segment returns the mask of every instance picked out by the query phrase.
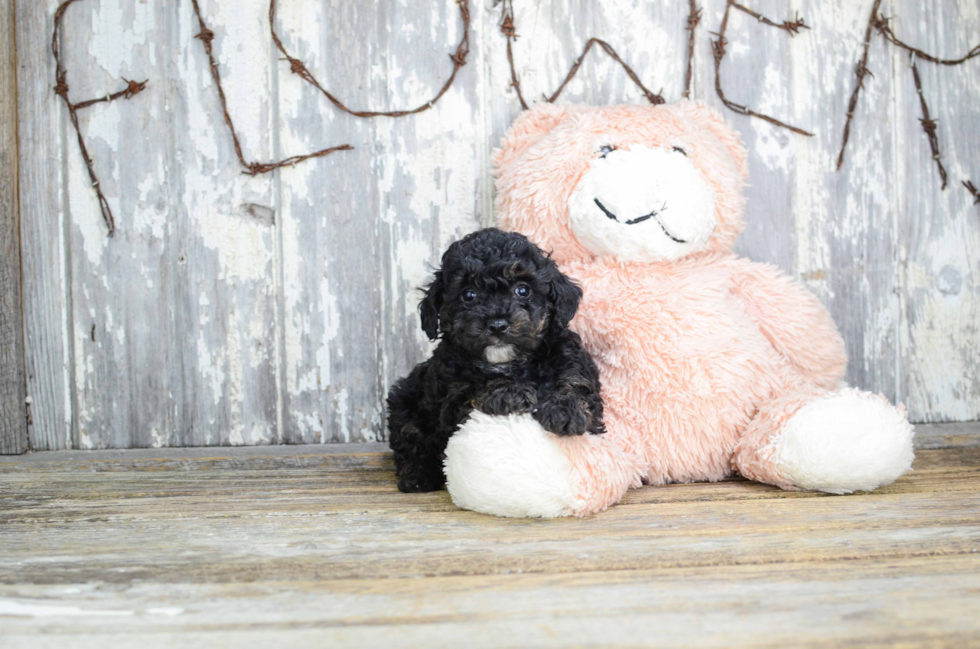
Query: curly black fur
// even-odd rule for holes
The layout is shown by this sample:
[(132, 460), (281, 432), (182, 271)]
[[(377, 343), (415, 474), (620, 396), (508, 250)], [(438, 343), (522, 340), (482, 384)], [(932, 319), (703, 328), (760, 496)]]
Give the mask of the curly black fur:
[(604, 430), (599, 374), (595, 363), (581, 345), (579, 335), (567, 329), (582, 296), (582, 290), (558, 270), (557, 265), (524, 236), (491, 228), (472, 233), (449, 247), (419, 306), (423, 331), (433, 340), (442, 338), (431, 358), (415, 367), (411, 374), (395, 383), (388, 396), (388, 428), (401, 492), (433, 491), (444, 487), (443, 458), (448, 439), (474, 408), (493, 415), (529, 412), (545, 429), (559, 435), (601, 434)]

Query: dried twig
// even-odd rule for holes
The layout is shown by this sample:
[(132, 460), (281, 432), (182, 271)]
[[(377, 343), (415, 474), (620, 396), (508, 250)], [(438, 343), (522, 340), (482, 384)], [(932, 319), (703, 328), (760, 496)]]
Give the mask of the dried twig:
[[(613, 47), (603, 40), (593, 37), (587, 41), (582, 53), (574, 62), (565, 78), (556, 91), (550, 96), (544, 95), (543, 99), (548, 103), (554, 103), (578, 71), (588, 53), (596, 44), (622, 67), (630, 79), (641, 91), (649, 102), (655, 105), (664, 104), (665, 100), (660, 93), (655, 93), (651, 91), (644, 85), (635, 72), (617, 53)], [(527, 109), (528, 105), (524, 99), (520, 89), (520, 82), (516, 70), (511, 44), (517, 37), (514, 21), (512, 0), (501, 0), (502, 6), (501, 31), (507, 39), (508, 47), (508, 59), (511, 73), (512, 85), (516, 90), (523, 109)]]
[(924, 119), (920, 120), (933, 148), (934, 158), (939, 166), (944, 188), (946, 187), (946, 173), (939, 160), (938, 141), (936, 137), (936, 121), (928, 119), (928, 109), (921, 91), (921, 83), (918, 77), (918, 72), (914, 64), (914, 59), (918, 58), (936, 64), (951, 66), (959, 65), (980, 55), (980, 44), (971, 49), (965, 56), (953, 59), (943, 59), (929, 54), (898, 39), (891, 28), (889, 19), (879, 14), (880, 0), (875, 0), (866, 30), (862, 58), (856, 69), (857, 81), (849, 103), (842, 142), (836, 168), (839, 170), (843, 162), (845, 150), (849, 141), (850, 129), (859, 94), (863, 87), (864, 77), (872, 74), (866, 69), (871, 39), (874, 30), (877, 29), (886, 40), (910, 53), (913, 58), (913, 73), (923, 109)]
[(729, 2), (731, 6), (755, 18), (761, 23), (787, 31), (791, 35), (795, 35), (799, 33), (801, 29), (809, 29), (802, 18), (798, 16), (792, 21), (784, 21), (780, 23), (775, 22), (745, 6), (734, 2)]
[(513, 42), (517, 40), (518, 36), (514, 24), (513, 0), (498, 0), (502, 5), (502, 13), (499, 25), (501, 32), (505, 37), (507, 42), (507, 54), (511, 75), (511, 85), (515, 90), (521, 106), (525, 111), (529, 107), (523, 96), (519, 79), (516, 72), (513, 55)]
[(928, 139), (932, 153), (933, 158), (938, 166), (938, 171), (942, 182), (941, 190), (945, 190), (947, 183), (947, 173), (941, 161), (937, 130), (938, 121), (931, 119), (929, 109), (923, 91), (920, 76), (916, 65), (913, 58), (911, 66), (916, 90), (919, 97), (922, 113), (922, 117), (920, 121)]
[(574, 77), (592, 46), (598, 44), (611, 58), (622, 66), (628, 76), (641, 90), (648, 101), (652, 104), (656, 105), (665, 103), (665, 99), (658, 93), (654, 93), (645, 87), (631, 67), (625, 63), (608, 43), (594, 37), (589, 39), (582, 53), (572, 65), (565, 79), (555, 92), (549, 97), (545, 97), (545, 101), (552, 103), (557, 99), (566, 86)]
[(836, 168), (839, 170), (843, 162), (845, 150), (849, 140), (851, 124), (860, 92), (863, 88), (865, 76), (872, 76), (867, 67), (871, 39), (875, 21), (881, 0), (875, 0), (865, 34), (862, 57), (856, 68), (856, 83), (849, 101), (841, 148), (838, 157)]
[(974, 204), (980, 204), (980, 190), (978, 190), (970, 180), (967, 180), (962, 183), (965, 188), (973, 195), (974, 199)]
[(969, 51), (965, 56), (957, 59), (942, 59), (931, 55), (907, 44), (897, 38), (889, 25), (889, 19), (882, 16), (873, 14), (873, 26), (890, 42), (897, 46), (906, 50), (916, 57), (934, 63), (949, 66), (959, 65), (975, 57), (980, 56), (980, 43)]
[(398, 117), (420, 113), (430, 109), (451, 87), (459, 70), (466, 64), (466, 58), (469, 53), (469, 42), (470, 20), (469, 0), (457, 0), (463, 27), (463, 35), (454, 53), (449, 56), (453, 64), (453, 68), (448, 78), (433, 98), (413, 109), (386, 111), (354, 110), (349, 108), (334, 95), (324, 88), (301, 60), (289, 54), (277, 33), (275, 27), (275, 16), (277, 0), (270, 0), (269, 11), (269, 19), (272, 38), (276, 46), (290, 64), (291, 71), (316, 88), (339, 109), (354, 116), (365, 118), (381, 116)]
[(688, 16), (686, 29), (689, 33), (688, 40), (687, 64), (685, 78), (685, 83), (683, 95), (686, 99), (690, 97), (690, 93), (696, 36), (695, 31), (702, 18), (702, 9), (698, 7), (695, 0), (689, 0), (690, 11)]
[(195, 37), (202, 42), (210, 64), (210, 72), (217, 88), (225, 121), (231, 133), (236, 153), (240, 163), (245, 169), (244, 173), (252, 176), (271, 171), (284, 166), (291, 166), (308, 159), (325, 156), (336, 151), (353, 149), (352, 145), (346, 144), (328, 148), (308, 154), (290, 157), (276, 162), (266, 163), (247, 161), (243, 153), (239, 138), (228, 110), (227, 101), (223, 88), (217, 62), (213, 53), (212, 44), (215, 35), (206, 25), (199, 6), (198, 0), (191, 0), (199, 25), (200, 31)]
[(108, 237), (113, 237), (115, 230), (114, 218), (108, 202), (102, 191), (99, 179), (95, 171), (93, 161), (89, 153), (79, 126), (77, 111), (97, 103), (113, 101), (120, 98), (129, 99), (145, 89), (148, 81), (139, 82), (126, 80), (128, 85), (122, 90), (102, 97), (74, 103), (70, 100), (67, 79), (67, 71), (62, 62), (59, 44), (62, 20), (67, 8), (78, 0), (65, 0), (56, 10), (54, 17), (54, 25), (51, 48), (56, 62), (56, 83), (54, 90), (64, 101), (77, 136), (80, 149), (87, 168), (91, 183), (97, 194), (102, 215), (107, 228)]
[(767, 115), (758, 113), (743, 105), (737, 104), (727, 99), (722, 89), (720, 69), (722, 61), (726, 53), (727, 40), (726, 33), (731, 9), (735, 8), (755, 18), (765, 24), (784, 30), (792, 36), (797, 34), (802, 29), (809, 29), (804, 20), (798, 17), (794, 20), (777, 23), (732, 0), (727, 0), (726, 6), (719, 32), (715, 33), (718, 38), (712, 44), (715, 67), (715, 85), (717, 94), (725, 106), (737, 113), (762, 119), (775, 125), (785, 128), (802, 135), (809, 136), (813, 134)]
[(941, 160), (937, 130), (938, 120), (931, 119), (928, 106), (923, 91), (920, 76), (915, 62), (917, 57), (935, 64), (950, 66), (960, 65), (971, 59), (980, 55), (980, 44), (971, 49), (964, 57), (953, 59), (944, 59), (933, 56), (898, 39), (891, 28), (888, 19), (880, 15), (874, 15), (872, 21), (873, 25), (882, 35), (886, 40), (910, 53), (911, 66), (916, 90), (919, 97), (922, 113), (921, 124), (929, 142), (933, 157), (937, 165), (942, 184), (941, 189), (945, 190), (947, 186), (947, 173)]

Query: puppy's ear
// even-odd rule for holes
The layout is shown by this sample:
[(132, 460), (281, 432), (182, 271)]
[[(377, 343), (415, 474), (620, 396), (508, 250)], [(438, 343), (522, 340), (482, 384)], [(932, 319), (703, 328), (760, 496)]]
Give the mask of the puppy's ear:
[(422, 328), (430, 340), (434, 340), (438, 337), (439, 329), (439, 314), (443, 301), (444, 284), (442, 270), (436, 272), (433, 279), (425, 288), (425, 295), (418, 305)]
[(583, 295), (582, 289), (568, 277), (561, 273), (556, 264), (549, 259), (552, 275), (548, 285), (549, 298), (554, 307), (555, 311), (551, 326), (556, 330), (562, 330), (566, 328), (575, 315)]

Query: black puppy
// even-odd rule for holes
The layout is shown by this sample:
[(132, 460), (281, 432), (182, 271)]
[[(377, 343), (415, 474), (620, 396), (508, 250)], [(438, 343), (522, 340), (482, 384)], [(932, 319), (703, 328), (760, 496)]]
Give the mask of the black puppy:
[(559, 435), (599, 434), (604, 432), (599, 373), (595, 363), (581, 345), (579, 336), (567, 328), (577, 309), (583, 291), (559, 271), (557, 265), (523, 235), (491, 228), (474, 232), (449, 247), (419, 306), (423, 331), (433, 340), (442, 337), (432, 357), (414, 368), (410, 375), (396, 382), (388, 396), (388, 428), (401, 492), (433, 491), (444, 487), (443, 459), (448, 439), (474, 408), (492, 415), (529, 412), (547, 430)]

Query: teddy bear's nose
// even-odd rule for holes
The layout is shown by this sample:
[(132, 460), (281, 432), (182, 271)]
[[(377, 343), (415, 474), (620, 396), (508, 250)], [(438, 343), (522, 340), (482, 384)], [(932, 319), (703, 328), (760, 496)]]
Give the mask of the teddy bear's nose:
[(500, 318), (490, 320), (487, 324), (487, 327), (490, 333), (497, 334), (505, 333), (509, 327), (509, 323), (506, 319)]

